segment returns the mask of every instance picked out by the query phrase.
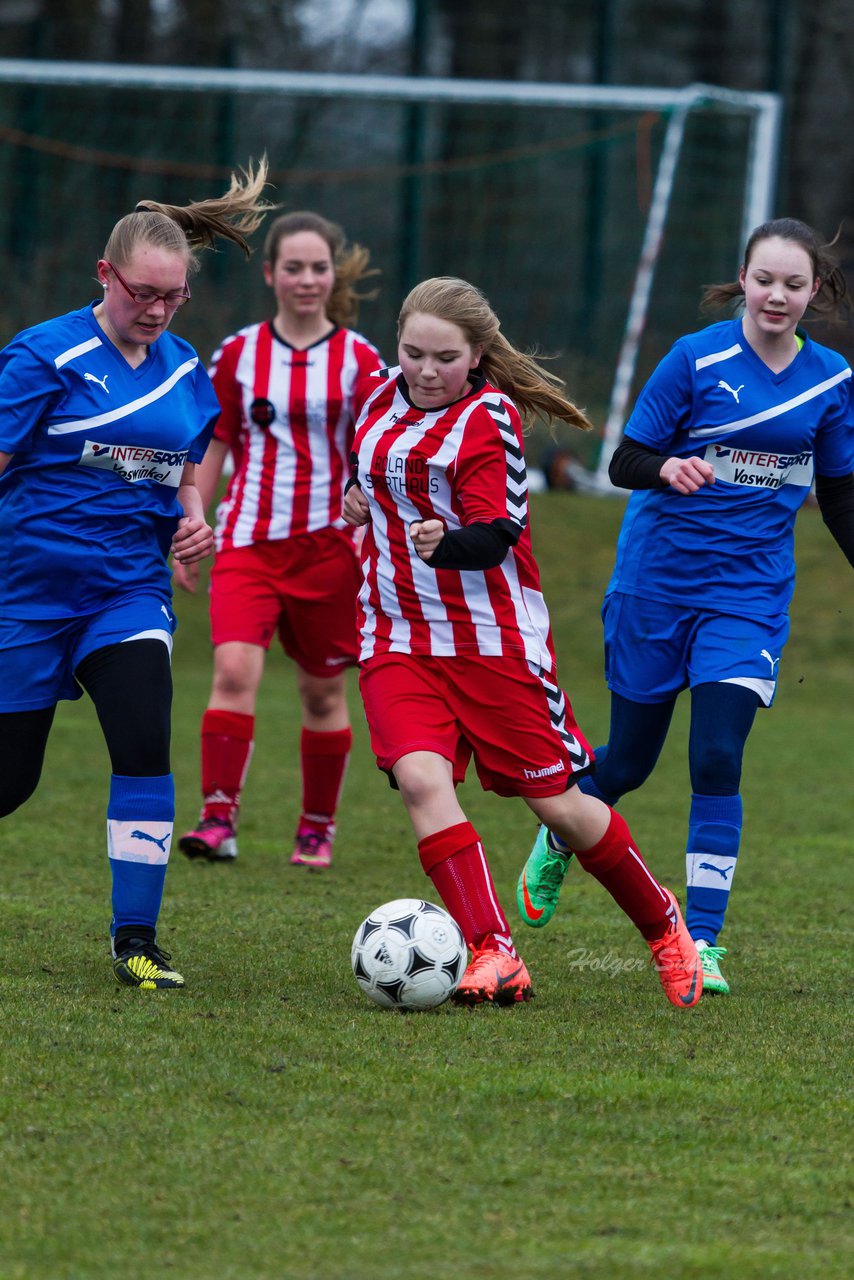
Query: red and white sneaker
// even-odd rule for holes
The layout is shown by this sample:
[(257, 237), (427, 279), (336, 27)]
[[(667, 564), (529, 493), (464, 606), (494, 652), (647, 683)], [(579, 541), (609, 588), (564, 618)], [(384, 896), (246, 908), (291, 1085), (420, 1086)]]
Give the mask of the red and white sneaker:
[(454, 1004), (470, 1006), (486, 1002), (502, 1005), (510, 1005), (530, 1000), (533, 994), (531, 980), (525, 965), (519, 957), (511, 958), (502, 952), (491, 950), (473, 950), (471, 961), (451, 999)]
[(329, 868), (332, 863), (332, 843), (329, 837), (309, 829), (300, 829), (297, 833), (293, 852), (290, 861), (290, 865), (306, 867), (311, 870), (323, 870)]
[(228, 820), (214, 816), (201, 818), (196, 828), (180, 837), (178, 842), (180, 850), (189, 858), (194, 859), (200, 857), (212, 862), (233, 861), (238, 853), (235, 828)]
[(652, 954), (652, 962), (657, 971), (666, 996), (677, 1007), (688, 1008), (698, 1004), (703, 992), (703, 965), (696, 946), (688, 931), (681, 914), (677, 900), (671, 891), (664, 888), (673, 909), (673, 922), (663, 937), (648, 943)]

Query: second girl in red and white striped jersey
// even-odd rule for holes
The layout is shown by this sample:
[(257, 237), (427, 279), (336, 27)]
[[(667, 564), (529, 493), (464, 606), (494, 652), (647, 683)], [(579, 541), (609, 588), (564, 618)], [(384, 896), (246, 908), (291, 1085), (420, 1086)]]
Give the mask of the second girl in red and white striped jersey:
[(521, 796), (538, 817), (547, 812), (584, 867), (603, 884), (648, 940), (667, 997), (679, 1007), (694, 1005), (702, 992), (702, 967), (673, 895), (651, 876), (621, 816), (574, 785), (595, 764), (558, 681), (549, 624), (531, 544), (520, 412), (589, 427), (585, 416), (564, 396), (561, 383), (502, 337), (497, 318), (482, 293), (465, 281), (444, 277), (425, 281), (409, 293), (399, 317), (399, 367), (377, 373), (359, 393), (361, 403), (344, 514), (349, 523), (367, 525), (362, 545), (360, 685), (377, 762), (400, 791), (413, 825), (423, 868), (464, 935), (473, 958), (453, 999), (462, 1004), (523, 1002), (531, 996), (531, 978), (513, 943), (478, 834), (461, 809), (455, 790), (473, 756), (481, 786), (500, 795)]
[(297, 212), (281, 216), (270, 226), (265, 245), (264, 275), (276, 298), (276, 316), (227, 338), (213, 357), (211, 375), (222, 409), (198, 482), (204, 498), (212, 500), (227, 452), (233, 454), (234, 471), (217, 514), (216, 557), (211, 576), (211, 623), (214, 652), (213, 689), (202, 723), (202, 811), (197, 827), (180, 838), (180, 847), (188, 856), (223, 862), (235, 858), (238, 809), (253, 745), (255, 705), (266, 653), (275, 633), (296, 666), (303, 716), (301, 737), (302, 803), (291, 863), (317, 870), (330, 866), (336, 810), (352, 739), (345, 695), (344, 670), (356, 662), (355, 598), (359, 578), (352, 534), (340, 516), (354, 428), (353, 393), (357, 381), (382, 366), (374, 345), (348, 327), (358, 310), (357, 284), (368, 272), (368, 251), (345, 243), (341, 229), (315, 213)]

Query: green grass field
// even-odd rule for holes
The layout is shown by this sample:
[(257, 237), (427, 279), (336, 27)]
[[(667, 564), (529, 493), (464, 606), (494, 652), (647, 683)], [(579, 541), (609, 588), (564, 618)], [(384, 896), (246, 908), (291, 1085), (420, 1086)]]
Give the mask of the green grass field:
[[(359, 992), (348, 967), (352, 933), (370, 908), (396, 896), (430, 896), (402, 806), (373, 765), (353, 681), (356, 742), (341, 813), (336, 866), (315, 877), (286, 865), (298, 807), (297, 713), (292, 674), (280, 653), (271, 656), (258, 714), (256, 750), (245, 795), (238, 864), (228, 867), (191, 864), (176, 852), (168, 877), (159, 938), (189, 982), (183, 993), (141, 993), (116, 986), (107, 960), (108, 882), (104, 832), (109, 766), (90, 705), (60, 707), (39, 792), (2, 826), (2, 1020), (0, 1280), (107, 1280), (123, 1274), (194, 1280), (521, 1280), (647, 1278), (848, 1277), (851, 1273), (850, 1078), (851, 583), (847, 565), (813, 510), (798, 525), (800, 578), (781, 692), (773, 713), (760, 715), (747, 752), (743, 855), (725, 941), (732, 996), (678, 1012), (666, 1002), (634, 931), (595, 882), (573, 867), (558, 916), (546, 931), (514, 930), (537, 990), (530, 1006), (399, 1015), (374, 1008)], [(600, 742), (608, 724), (598, 615), (622, 504), (548, 493), (534, 501), (534, 533), (565, 684), (588, 736)], [(622, 807), (653, 868), (683, 896), (688, 786), (684, 705), (653, 780)], [(180, 831), (197, 815), (198, 725), (211, 678), (204, 597), (181, 597), (173, 753)], [(526, 807), (466, 786), (463, 803), (484, 838), (508, 915), (515, 922), (514, 885), (535, 829)]]

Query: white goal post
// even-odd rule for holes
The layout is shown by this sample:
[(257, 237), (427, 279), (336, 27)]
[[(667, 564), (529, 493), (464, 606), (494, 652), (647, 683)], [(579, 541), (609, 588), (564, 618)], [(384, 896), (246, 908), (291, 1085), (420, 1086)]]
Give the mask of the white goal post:
[(576, 464), (573, 475), (578, 486), (593, 492), (613, 492), (606, 473), (627, 417), (639, 355), (686, 130), (692, 112), (710, 105), (745, 116), (750, 120), (741, 209), (741, 244), (733, 246), (733, 267), (751, 229), (771, 216), (776, 180), (781, 110), (778, 94), (739, 92), (703, 84), (693, 84), (681, 89), (564, 84), (225, 69), (0, 59), (0, 85), (99, 87), (245, 95), (281, 95), (300, 98), (361, 99), (401, 103), (499, 104), (523, 111), (529, 108), (600, 109), (617, 112), (657, 112), (666, 117), (667, 123), (653, 181), (641, 247), (614, 372), (599, 459), (593, 471)]
[(594, 473), (575, 476), (580, 486), (599, 492), (613, 492), (608, 476), (608, 467), (621, 437), (626, 420), (641, 339), (689, 111), (702, 99), (736, 104), (753, 111), (741, 227), (741, 247), (745, 244), (752, 229), (770, 218), (777, 174), (777, 162), (782, 104), (778, 95), (767, 93), (738, 93), (698, 84), (683, 91), (684, 98), (671, 115), (661, 153), (640, 256), (614, 379), (599, 461)]

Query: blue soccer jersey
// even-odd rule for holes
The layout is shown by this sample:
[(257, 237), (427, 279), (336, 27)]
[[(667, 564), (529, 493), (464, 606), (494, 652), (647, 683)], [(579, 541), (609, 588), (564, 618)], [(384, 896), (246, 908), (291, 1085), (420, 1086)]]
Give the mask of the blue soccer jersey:
[(778, 375), (769, 369), (745, 340), (740, 319), (720, 323), (679, 339), (643, 388), (626, 428), (626, 436), (666, 456), (700, 456), (714, 466), (715, 482), (686, 497), (669, 488), (634, 492), (629, 500), (617, 547), (617, 561), (608, 590), (743, 616), (771, 616), (786, 612), (794, 586), (794, 517), (807, 495), (815, 472), (830, 477), (846, 475), (854, 469), (854, 421), (850, 370), (842, 356), (806, 337), (798, 356)]
[(140, 590), (171, 596), (168, 550), (182, 510), (176, 495), (185, 463), (202, 460), (219, 407), (207, 373), (189, 344), (165, 331), (151, 347), (145, 360), (133, 369), (99, 326), (90, 305), (22, 332), (0, 354), (0, 450), (14, 455), (0, 479), (0, 610), (9, 618), (68, 618), (96, 612)]

